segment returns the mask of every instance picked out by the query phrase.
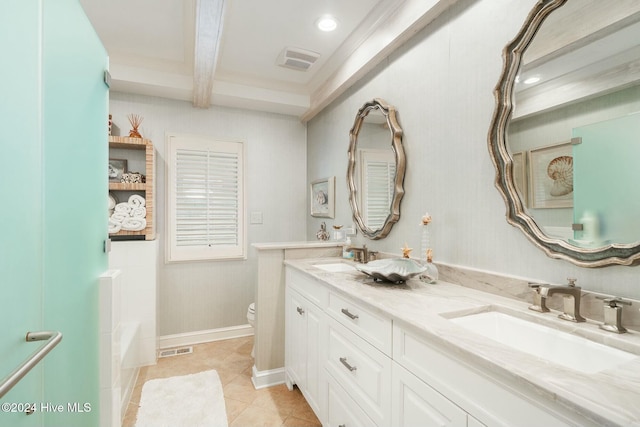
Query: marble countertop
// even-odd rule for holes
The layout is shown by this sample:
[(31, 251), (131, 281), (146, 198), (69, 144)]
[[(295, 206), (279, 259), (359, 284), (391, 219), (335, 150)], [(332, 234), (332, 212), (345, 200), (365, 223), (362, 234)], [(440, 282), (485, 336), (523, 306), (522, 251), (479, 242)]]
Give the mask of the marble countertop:
[[(574, 323), (558, 319), (555, 313), (539, 313), (528, 310), (527, 303), (441, 281), (431, 285), (412, 279), (401, 285), (374, 282), (372, 278), (358, 271), (333, 273), (317, 268), (315, 264), (331, 262), (352, 262), (339, 258), (285, 260), (285, 264), (324, 282), (332, 289), (357, 300), (393, 319), (394, 322), (418, 332), (441, 347), (465, 358), (467, 363), (474, 364), (488, 374), (510, 377), (520, 385), (529, 388), (537, 394), (556, 401), (570, 410), (575, 411), (601, 425), (640, 426), (640, 333), (632, 331), (620, 335), (603, 331), (599, 327), (597, 322)], [(453, 313), (457, 316), (486, 310), (489, 306), (516, 316), (524, 316), (528, 319), (639, 355), (636, 359), (610, 369), (588, 374), (546, 361), (473, 333), (447, 319), (447, 313)]]

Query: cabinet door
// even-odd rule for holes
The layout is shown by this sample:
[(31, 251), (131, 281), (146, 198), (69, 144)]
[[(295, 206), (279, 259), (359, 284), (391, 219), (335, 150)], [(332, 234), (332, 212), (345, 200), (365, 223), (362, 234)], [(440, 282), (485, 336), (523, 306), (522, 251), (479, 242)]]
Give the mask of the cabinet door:
[(306, 355), (307, 349), (306, 320), (306, 308), (302, 297), (296, 292), (287, 287), (286, 291), (285, 316), (285, 369), (288, 379), (288, 385), (290, 389), (293, 384), (297, 384), (300, 389), (306, 388)]
[(467, 413), (405, 369), (393, 361), (392, 372), (392, 388), (393, 392), (392, 411), (392, 427), (410, 427), (414, 426), (431, 427), (467, 427)]
[(307, 302), (306, 307), (306, 379), (306, 385), (305, 396), (309, 404), (318, 415), (321, 407), (320, 399), (322, 395), (323, 383), (323, 362), (326, 358), (326, 345), (321, 344), (324, 337), (323, 331), (323, 313), (313, 304)]

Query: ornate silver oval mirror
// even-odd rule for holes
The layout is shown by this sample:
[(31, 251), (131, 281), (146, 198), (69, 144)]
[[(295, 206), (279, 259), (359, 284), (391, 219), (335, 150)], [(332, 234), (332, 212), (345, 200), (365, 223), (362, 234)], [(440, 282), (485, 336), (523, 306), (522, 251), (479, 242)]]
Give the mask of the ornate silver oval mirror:
[(540, 0), (534, 7), (517, 36), (503, 51), (504, 67), (495, 92), (496, 106), (489, 134), (489, 148), (496, 170), (496, 184), (507, 205), (507, 221), (521, 229), (530, 240), (550, 257), (564, 259), (585, 267), (597, 267), (616, 264), (629, 265), (636, 263), (640, 257), (640, 198), (636, 187), (640, 177), (640, 140), (640, 2), (604, 2), (597, 0)]
[(400, 203), (404, 193), (403, 184), (406, 165), (405, 156), (402, 144), (402, 130), (398, 123), (395, 108), (380, 99), (375, 99), (364, 104), (357, 113), (354, 124), (350, 132), (350, 144), (348, 154), (347, 182), (350, 194), (349, 198), (354, 220), (361, 231), (366, 237), (376, 240), (386, 237), (400, 217)]

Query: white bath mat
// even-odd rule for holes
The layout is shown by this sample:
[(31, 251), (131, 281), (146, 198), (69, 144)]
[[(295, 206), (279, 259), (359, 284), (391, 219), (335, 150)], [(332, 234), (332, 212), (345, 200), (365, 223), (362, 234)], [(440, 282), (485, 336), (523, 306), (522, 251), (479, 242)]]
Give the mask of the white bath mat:
[(137, 415), (136, 427), (188, 427), (226, 427), (228, 424), (222, 387), (218, 374), (214, 370), (194, 374), (147, 381), (143, 386), (140, 404)]

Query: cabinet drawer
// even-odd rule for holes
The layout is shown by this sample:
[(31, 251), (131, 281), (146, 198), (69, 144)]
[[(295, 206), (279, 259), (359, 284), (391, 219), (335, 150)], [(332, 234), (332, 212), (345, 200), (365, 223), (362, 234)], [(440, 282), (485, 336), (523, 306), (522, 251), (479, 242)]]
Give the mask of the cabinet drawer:
[(451, 427), (467, 427), (467, 413), (428, 385), (393, 361), (392, 371), (393, 375), (393, 397), (394, 401), (392, 406), (393, 422), (392, 427), (434, 426)]
[(294, 289), (310, 301), (322, 309), (326, 309), (328, 298), (328, 289), (323, 284), (301, 272), (291, 268), (286, 268), (286, 281), (287, 285)]
[(361, 305), (350, 300), (350, 299), (330, 291), (329, 296), (329, 305), (328, 312), (332, 316), (339, 322), (364, 339), (391, 358), (392, 348), (392, 323), (391, 319), (385, 317)]
[(340, 426), (359, 427), (369, 427), (376, 425), (359, 406), (353, 401), (333, 378), (329, 377), (328, 386), (328, 425), (334, 427)]
[(328, 335), (328, 356), (326, 364), (327, 370), (356, 402), (378, 425), (388, 426), (390, 422), (391, 400), (391, 359), (381, 352), (334, 320), (329, 318)]

